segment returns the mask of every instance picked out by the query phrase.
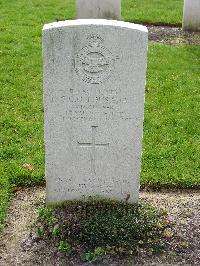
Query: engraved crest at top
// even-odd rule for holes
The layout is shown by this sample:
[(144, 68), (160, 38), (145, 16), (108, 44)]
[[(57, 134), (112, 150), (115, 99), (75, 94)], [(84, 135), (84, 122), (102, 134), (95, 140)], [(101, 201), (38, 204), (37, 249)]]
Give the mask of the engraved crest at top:
[(92, 35), (88, 37), (88, 45), (82, 48), (79, 52), (75, 57), (75, 67), (76, 73), (80, 76), (83, 81), (88, 83), (95, 84), (99, 84), (109, 78), (114, 68), (114, 64), (116, 60), (118, 57), (113, 55), (107, 48), (103, 46), (103, 40), (100, 36), (96, 35)]

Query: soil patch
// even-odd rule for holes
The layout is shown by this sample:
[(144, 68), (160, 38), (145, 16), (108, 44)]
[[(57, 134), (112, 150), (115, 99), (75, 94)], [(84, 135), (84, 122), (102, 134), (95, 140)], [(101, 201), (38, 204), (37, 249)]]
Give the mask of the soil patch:
[[(159, 255), (154, 255), (150, 256), (146, 254), (141, 254), (137, 257), (132, 257), (128, 259), (116, 258), (98, 265), (111, 265), (115, 266), (120, 265), (194, 265), (200, 265), (200, 191), (185, 191), (177, 192), (141, 192), (141, 199), (145, 200), (152, 203), (159, 208), (165, 208), (169, 215), (169, 218), (173, 225), (170, 231), (166, 232), (169, 238), (168, 244), (168, 249), (163, 253)], [(0, 266), (24, 265), (28, 266), (39, 265), (46, 265), (50, 266), (59, 265), (89, 265), (82, 263), (75, 259), (68, 260), (52, 246), (49, 245), (32, 233), (31, 226), (37, 218), (37, 214), (35, 210), (38, 206), (42, 205), (45, 199), (45, 188), (31, 188), (24, 189), (15, 193), (9, 212), (6, 227), (0, 241)]]
[(183, 28), (177, 27), (161, 26), (147, 25), (147, 26), (149, 33), (149, 41), (171, 44), (187, 44), (200, 45), (200, 33), (194, 32), (185, 32), (181, 29)]

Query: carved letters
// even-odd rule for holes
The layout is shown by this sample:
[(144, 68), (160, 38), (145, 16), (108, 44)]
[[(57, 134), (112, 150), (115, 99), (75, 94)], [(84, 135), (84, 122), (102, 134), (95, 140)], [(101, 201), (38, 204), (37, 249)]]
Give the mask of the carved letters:
[(69, 95), (66, 100), (67, 104), (67, 108), (66, 115), (68, 120), (75, 121), (82, 121), (80, 120), (89, 121), (93, 121), (98, 113), (98, 115), (101, 115), (102, 119), (109, 120), (116, 120), (121, 119), (125, 120), (133, 118), (133, 114), (129, 113), (128, 111), (127, 105), (130, 104), (131, 99), (127, 98), (128, 97), (122, 95), (118, 90), (114, 90), (112, 89), (103, 94), (102, 92), (95, 92), (95, 94), (91, 94), (87, 88), (84, 88), (80, 93), (74, 89), (69, 91)]

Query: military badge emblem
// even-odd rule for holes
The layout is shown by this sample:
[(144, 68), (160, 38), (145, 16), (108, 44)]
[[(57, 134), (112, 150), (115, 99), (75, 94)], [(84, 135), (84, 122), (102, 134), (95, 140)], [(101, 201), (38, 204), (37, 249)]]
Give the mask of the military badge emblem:
[(76, 55), (74, 60), (76, 73), (80, 76), (83, 81), (88, 83), (95, 84), (99, 84), (106, 80), (111, 74), (114, 68), (115, 61), (120, 57), (116, 56), (113, 56), (113, 55), (107, 48), (103, 46), (103, 39), (97, 35), (93, 35), (88, 37), (88, 44), (80, 50), (78, 54)]

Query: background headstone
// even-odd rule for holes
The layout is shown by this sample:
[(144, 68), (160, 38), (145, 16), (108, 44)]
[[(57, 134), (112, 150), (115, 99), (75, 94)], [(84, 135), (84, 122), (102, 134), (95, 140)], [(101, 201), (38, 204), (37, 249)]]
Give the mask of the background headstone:
[(76, 0), (76, 8), (77, 18), (80, 19), (112, 19), (119, 20), (121, 17), (121, 0)]
[(188, 31), (200, 31), (200, 0), (185, 0), (184, 3), (184, 7), (183, 24), (183, 30)]
[(69, 199), (79, 198), (83, 196), (96, 195), (117, 199), (124, 199), (130, 196), (130, 201), (137, 202), (139, 194), (139, 182), (143, 126), (145, 83), (148, 35), (146, 27), (125, 22), (106, 20), (77, 20), (75, 21), (64, 21), (45, 25), (43, 31), (44, 92), (45, 108), (45, 150), (47, 190), (47, 202), (52, 203)]

